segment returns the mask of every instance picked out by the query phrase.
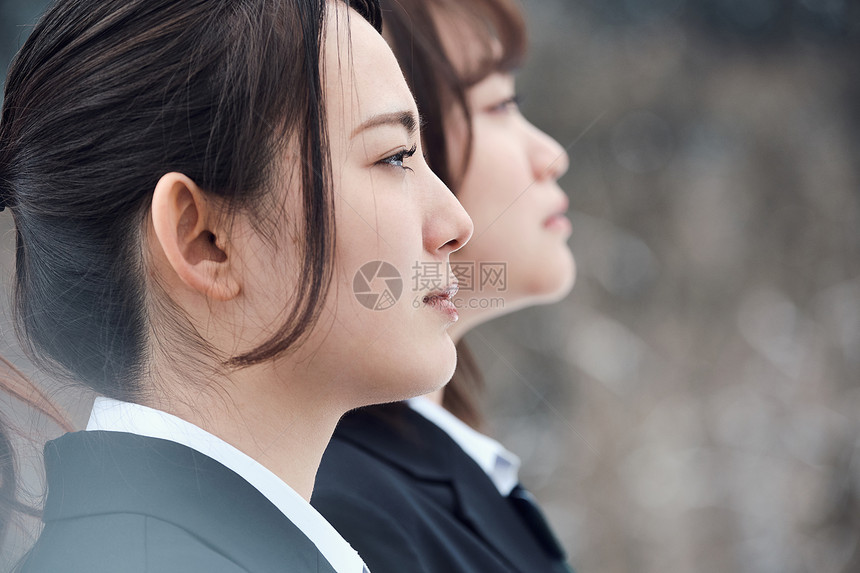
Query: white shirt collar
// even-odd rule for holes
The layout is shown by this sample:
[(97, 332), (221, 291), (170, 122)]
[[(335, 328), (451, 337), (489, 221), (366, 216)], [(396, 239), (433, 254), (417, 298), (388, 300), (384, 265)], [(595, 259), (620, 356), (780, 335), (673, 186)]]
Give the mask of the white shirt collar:
[(217, 461), (238, 474), (268, 499), (313, 542), (326, 559), (338, 573), (361, 573), (367, 569), (358, 554), (346, 541), (306, 500), (268, 469), (252, 458), (226, 442), (193, 424), (170, 414), (140, 405), (100, 397), (95, 400), (87, 427), (87, 431), (118, 431), (167, 440), (187, 446)]
[(485, 471), (501, 494), (506, 497), (518, 483), (518, 473), (521, 463), (520, 459), (495, 440), (473, 429), (441, 406), (424, 397), (420, 397), (407, 400), (408, 406), (435, 424), (446, 433)]

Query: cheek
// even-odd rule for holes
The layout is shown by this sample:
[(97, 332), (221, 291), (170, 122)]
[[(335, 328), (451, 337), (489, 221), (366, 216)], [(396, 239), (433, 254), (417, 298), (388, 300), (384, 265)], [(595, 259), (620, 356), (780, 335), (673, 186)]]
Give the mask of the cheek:
[(545, 187), (536, 186), (522, 146), (510, 134), (500, 133), (494, 137), (486, 130), (476, 142), (476, 151), (457, 197), (473, 220), (476, 229), (472, 240), (460, 251), (452, 255), (452, 259), (460, 263), (475, 264), (476, 270), (481, 263), (505, 263), (509, 295), (514, 297), (546, 294), (561, 289), (572, 274), (572, 257), (565, 243), (556, 235), (542, 228), (547, 204)]
[(463, 182), (464, 190), (489, 195), (491, 200), (500, 205), (510, 205), (526, 190), (533, 181), (533, 176), (524, 146), (510, 129), (504, 129), (500, 127), (495, 129), (476, 129), (473, 150), (467, 172)]
[[(348, 408), (374, 403), (396, 401), (435, 390), (450, 378), (456, 361), (453, 345), (444, 330), (442, 321), (429, 311), (415, 308), (411, 268), (422, 253), (406, 245), (414, 242), (403, 236), (411, 231), (408, 219), (403, 229), (387, 228), (391, 231), (397, 230), (402, 236), (401, 240), (382, 238), (384, 230), (380, 228), (380, 237), (374, 239), (371, 245), (352, 245), (339, 249), (335, 272), (336, 284), (330, 292), (326, 311), (317, 333), (316, 356), (325, 357), (326, 365), (332, 372), (331, 378), (342, 382), (336, 390)], [(387, 279), (359, 273), (361, 280), (372, 279), (356, 289), (355, 275), (358, 270), (372, 272), (373, 265), (363, 268), (366, 263), (374, 260), (390, 262), (399, 274), (399, 285), (389, 284)], [(391, 299), (381, 295), (386, 289), (391, 289)]]
[[(373, 263), (380, 262), (392, 266), (402, 281), (401, 298), (408, 296), (410, 273), (423, 254), (423, 234), (421, 210), (415, 190), (403, 187), (403, 183), (393, 178), (385, 179), (377, 177), (374, 185), (370, 183), (352, 196), (341, 194), (337, 203), (337, 246), (335, 256), (335, 280), (338, 288), (337, 295), (338, 313), (356, 312), (360, 315), (356, 320), (359, 325), (362, 320), (383, 321), (393, 313), (389, 312), (367, 314), (366, 309), (362, 304), (372, 304), (363, 297), (357, 300), (354, 290), (364, 288), (364, 282), (374, 271)], [(372, 278), (373, 284), (368, 285), (374, 292), (385, 287), (385, 276)]]
[(493, 133), (486, 132), (476, 133), (475, 150), (471, 158), (468, 171), (458, 192), (458, 199), (472, 219), (475, 227), (474, 242), (484, 234), (492, 234), (494, 241), (502, 240), (506, 242), (510, 239), (506, 234), (531, 232), (539, 215), (529, 190), (533, 182), (524, 152), (515, 139), (503, 132), (494, 137)]

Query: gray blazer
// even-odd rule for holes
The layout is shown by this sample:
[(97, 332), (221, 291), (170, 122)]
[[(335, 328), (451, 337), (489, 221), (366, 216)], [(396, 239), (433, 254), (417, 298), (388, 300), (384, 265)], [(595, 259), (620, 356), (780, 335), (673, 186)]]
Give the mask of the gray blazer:
[(266, 498), (240, 476), (209, 457), (177, 443), (119, 432), (76, 432), (50, 442), (44, 447), (48, 492), (43, 519), (46, 525), (35, 546), (18, 567), (21, 573), (336, 573), (313, 543)]

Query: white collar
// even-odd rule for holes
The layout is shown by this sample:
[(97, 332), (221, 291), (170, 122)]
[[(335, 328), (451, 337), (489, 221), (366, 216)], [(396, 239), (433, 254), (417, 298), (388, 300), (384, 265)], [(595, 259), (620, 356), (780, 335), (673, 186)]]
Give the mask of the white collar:
[(193, 424), (170, 414), (144, 406), (98, 396), (95, 400), (87, 427), (88, 431), (115, 431), (168, 440), (191, 448), (215, 460), (238, 474), (268, 499), (295, 525), (309, 538), (338, 573), (360, 573), (366, 570), (363, 562), (357, 553), (329, 523), (308, 502), (276, 475), (252, 458), (226, 442)]
[(509, 495), (518, 482), (518, 473), (521, 463), (520, 459), (495, 440), (473, 429), (441, 406), (424, 397), (420, 397), (407, 400), (409, 407), (420, 414), (443, 430), (453, 440), (485, 471), (503, 497)]

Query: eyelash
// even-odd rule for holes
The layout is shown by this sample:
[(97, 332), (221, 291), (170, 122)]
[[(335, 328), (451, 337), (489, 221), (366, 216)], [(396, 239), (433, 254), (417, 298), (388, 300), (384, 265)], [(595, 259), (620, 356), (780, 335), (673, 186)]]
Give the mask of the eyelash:
[(403, 162), (414, 155), (417, 151), (417, 144), (414, 144), (410, 149), (401, 151), (383, 159), (378, 163), (405, 170), (414, 171), (409, 167), (405, 166)]
[(519, 95), (515, 95), (511, 97), (490, 107), (489, 110), (491, 112), (501, 112), (508, 111), (513, 108), (514, 109), (518, 109), (521, 103), (521, 99)]

